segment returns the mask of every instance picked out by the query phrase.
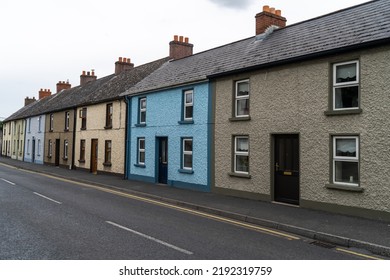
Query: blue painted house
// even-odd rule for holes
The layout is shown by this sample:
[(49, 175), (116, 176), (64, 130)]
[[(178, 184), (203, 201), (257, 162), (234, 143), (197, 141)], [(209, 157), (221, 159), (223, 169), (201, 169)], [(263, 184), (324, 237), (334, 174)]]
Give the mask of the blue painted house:
[(170, 55), (172, 59), (125, 93), (128, 103), (127, 165), (126, 172), (126, 177), (130, 179), (170, 185), (176, 187), (208, 192), (211, 186), (211, 170), (212, 122), (211, 108), (213, 100), (209, 82), (205, 75), (193, 68), (197, 65), (197, 60), (205, 58), (203, 56), (191, 55), (193, 45), (188, 43), (188, 39), (175, 36), (174, 41), (170, 42)]

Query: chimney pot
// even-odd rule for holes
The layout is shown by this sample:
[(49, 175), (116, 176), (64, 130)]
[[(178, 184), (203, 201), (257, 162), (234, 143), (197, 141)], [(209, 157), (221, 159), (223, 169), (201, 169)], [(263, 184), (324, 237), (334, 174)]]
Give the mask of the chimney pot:
[(275, 13), (277, 16), (281, 16), (281, 10), (276, 10)]
[(82, 71), (82, 75), (86, 75), (86, 71)]
[(174, 41), (177, 42), (178, 42), (178, 35), (174, 35)]
[(122, 57), (119, 57), (119, 62), (122, 62)]
[(270, 13), (275, 14), (275, 8), (271, 7), (273, 8), (270, 8)]
[(88, 70), (87, 75), (90, 76), (90, 71), (89, 72)]
[(180, 36), (179, 39), (180, 42), (183, 42), (183, 36)]
[(187, 43), (189, 43), (189, 38), (187, 37), (185, 37), (185, 43), (189, 44)]
[(266, 6), (263, 6), (263, 12), (270, 12), (270, 7), (268, 5), (264, 5)]
[(129, 64), (131, 63), (131, 59), (129, 57), (127, 60), (128, 65)]

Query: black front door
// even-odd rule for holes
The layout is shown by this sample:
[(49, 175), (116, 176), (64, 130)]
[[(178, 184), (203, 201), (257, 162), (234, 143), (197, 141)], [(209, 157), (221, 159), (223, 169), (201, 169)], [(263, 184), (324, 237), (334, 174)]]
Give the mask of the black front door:
[(35, 163), (35, 140), (33, 137), (32, 142), (32, 163)]
[(275, 135), (274, 164), (274, 200), (280, 202), (281, 202), (299, 205), (299, 136), (295, 134), (289, 135)]
[(163, 184), (167, 184), (168, 170), (168, 138), (166, 137), (159, 137), (161, 138), (157, 138), (158, 152), (158, 182)]
[(60, 139), (56, 139), (55, 150), (55, 166), (59, 166), (60, 160)]

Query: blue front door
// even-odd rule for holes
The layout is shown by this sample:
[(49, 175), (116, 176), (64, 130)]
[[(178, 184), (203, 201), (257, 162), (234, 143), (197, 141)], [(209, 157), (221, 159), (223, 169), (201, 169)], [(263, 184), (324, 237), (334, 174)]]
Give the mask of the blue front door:
[(158, 139), (157, 137), (158, 153), (158, 182), (163, 184), (167, 184), (168, 170), (168, 138), (166, 137), (159, 137)]

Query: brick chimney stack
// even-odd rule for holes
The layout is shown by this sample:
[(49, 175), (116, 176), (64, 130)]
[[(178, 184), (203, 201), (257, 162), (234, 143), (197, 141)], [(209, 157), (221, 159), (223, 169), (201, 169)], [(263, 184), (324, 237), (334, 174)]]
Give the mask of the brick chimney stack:
[(132, 63), (130, 58), (125, 58), (119, 57), (118, 61), (116, 62), (115, 63), (115, 75), (117, 75), (126, 70), (131, 69), (134, 67), (134, 64)]
[(39, 94), (39, 100), (40, 100), (46, 97), (51, 96), (51, 92), (50, 89), (40, 89)]
[(255, 16), (256, 20), (256, 36), (265, 32), (267, 28), (273, 25), (281, 28), (286, 26), (286, 18), (282, 17), (281, 14), (281, 10), (275, 10), (275, 8), (271, 8), (268, 6), (263, 6), (263, 12), (259, 13)]
[(71, 85), (68, 80), (67, 82), (64, 81), (59, 81), (56, 85), (57, 92), (56, 90), (57, 94), (58, 93), (63, 90), (66, 90), (71, 88)]
[(82, 74), (80, 76), (80, 85), (82, 86), (92, 81), (95, 81), (97, 78), (97, 76), (95, 76), (94, 70), (91, 70), (91, 72), (87, 71), (89, 72), (83, 71)]
[(169, 43), (170, 45), (170, 57), (175, 60), (190, 56), (193, 54), (193, 44), (189, 44), (189, 40), (186, 36), (186, 38), (183, 38), (183, 36), (174, 35), (174, 40)]
[(26, 106), (30, 104), (31, 104), (36, 101), (35, 97), (31, 98), (27, 97), (26, 96), (24, 106)]

